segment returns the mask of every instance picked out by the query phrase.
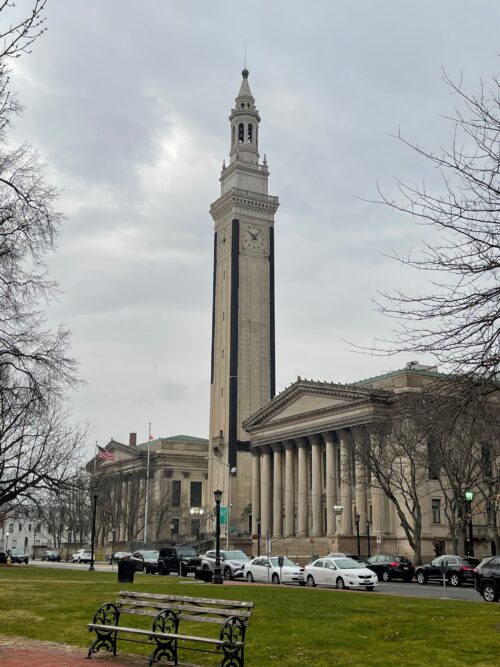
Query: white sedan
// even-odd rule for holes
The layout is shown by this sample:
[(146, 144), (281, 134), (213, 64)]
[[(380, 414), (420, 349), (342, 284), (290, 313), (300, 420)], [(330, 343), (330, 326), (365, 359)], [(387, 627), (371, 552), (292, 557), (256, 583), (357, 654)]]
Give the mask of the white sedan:
[(245, 564), (243, 573), (248, 582), (272, 582), (273, 584), (288, 583), (298, 583), (305, 586), (304, 569), (286, 557), (283, 557), (282, 566), (280, 567), (279, 557), (275, 557), (258, 557)]
[(377, 575), (372, 571), (353, 559), (340, 557), (334, 558), (327, 558), (320, 558), (305, 567), (304, 572), (305, 581), (308, 586), (313, 587), (317, 585), (334, 586), (338, 589), (351, 588), (364, 588), (369, 591), (373, 590), (378, 583)]

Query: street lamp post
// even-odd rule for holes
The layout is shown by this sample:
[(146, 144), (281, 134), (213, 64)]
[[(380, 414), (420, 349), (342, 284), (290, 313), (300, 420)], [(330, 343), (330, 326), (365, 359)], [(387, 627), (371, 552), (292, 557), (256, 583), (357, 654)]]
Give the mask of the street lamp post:
[(91, 559), (89, 567), (89, 571), (95, 571), (94, 562), (94, 549), (95, 539), (96, 517), (96, 511), (97, 499), (98, 497), (96, 492), (94, 492), (93, 501), (92, 527), (91, 536)]
[(371, 523), (368, 519), (366, 522), (367, 541), (368, 543), (368, 558), (372, 557), (371, 556), (370, 539), (370, 527)]
[(357, 540), (357, 552), (358, 558), (361, 554), (360, 549), (360, 535), (359, 528), (360, 518), (360, 514), (356, 512), (355, 517), (356, 534)]
[(8, 551), (8, 541), (10, 533), (8, 531), (6, 534), (6, 545), (5, 549), (7, 553)]
[(260, 551), (261, 533), (261, 525), (260, 521), (257, 521), (257, 554), (258, 558), (260, 555)]
[(113, 557), (115, 550), (115, 545), (117, 529), (116, 526), (113, 525), (111, 529), (112, 535), (112, 547), (111, 562), (111, 566), (113, 563)]
[(173, 543), (173, 538), (175, 527), (175, 525), (173, 521), (170, 524), (171, 542), (171, 546), (173, 546), (174, 542)]
[(473, 526), (472, 517), (472, 507), (473, 495), (474, 495), (472, 491), (466, 491), (465, 496), (467, 507), (468, 533), (468, 543), (467, 556), (474, 556)]
[(214, 496), (216, 504), (216, 554), (214, 570), (213, 583), (216, 584), (223, 584), (223, 581), (221, 573), (220, 558), (220, 505), (222, 497), (222, 492), (219, 488), (214, 492)]

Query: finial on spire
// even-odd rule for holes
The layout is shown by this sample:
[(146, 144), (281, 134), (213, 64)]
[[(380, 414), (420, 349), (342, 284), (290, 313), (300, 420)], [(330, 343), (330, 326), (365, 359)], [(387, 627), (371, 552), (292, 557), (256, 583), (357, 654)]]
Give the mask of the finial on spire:
[(267, 165), (267, 158), (265, 153), (264, 155), (263, 161), (263, 165), (267, 166), (265, 165)]
[(222, 165), (222, 170), (225, 170), (226, 168), (226, 163), (224, 158)]
[(244, 79), (247, 79), (249, 74), (249, 70), (245, 67), (242, 71), (242, 75)]

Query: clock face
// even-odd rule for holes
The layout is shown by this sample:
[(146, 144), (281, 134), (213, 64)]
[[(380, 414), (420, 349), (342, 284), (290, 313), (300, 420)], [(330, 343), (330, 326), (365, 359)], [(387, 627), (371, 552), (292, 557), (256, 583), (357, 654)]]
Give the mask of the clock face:
[(256, 251), (263, 251), (265, 248), (265, 242), (264, 229), (260, 227), (256, 226), (247, 226), (244, 231), (243, 236), (243, 248)]
[(229, 248), (230, 244), (230, 240), (229, 233), (227, 229), (223, 229), (225, 230), (220, 231), (218, 235), (218, 243), (219, 251), (221, 254), (227, 250)]

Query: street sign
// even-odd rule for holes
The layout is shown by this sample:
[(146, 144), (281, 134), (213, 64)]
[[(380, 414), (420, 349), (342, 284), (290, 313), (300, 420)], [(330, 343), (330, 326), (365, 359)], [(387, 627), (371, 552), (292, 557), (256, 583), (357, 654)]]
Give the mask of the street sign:
[(223, 526), (227, 525), (228, 513), (228, 507), (226, 506), (221, 505), (220, 508), (220, 525)]
[(382, 542), (382, 536), (379, 534), (377, 534), (376, 537), (376, 542), (377, 544), (381, 544)]

